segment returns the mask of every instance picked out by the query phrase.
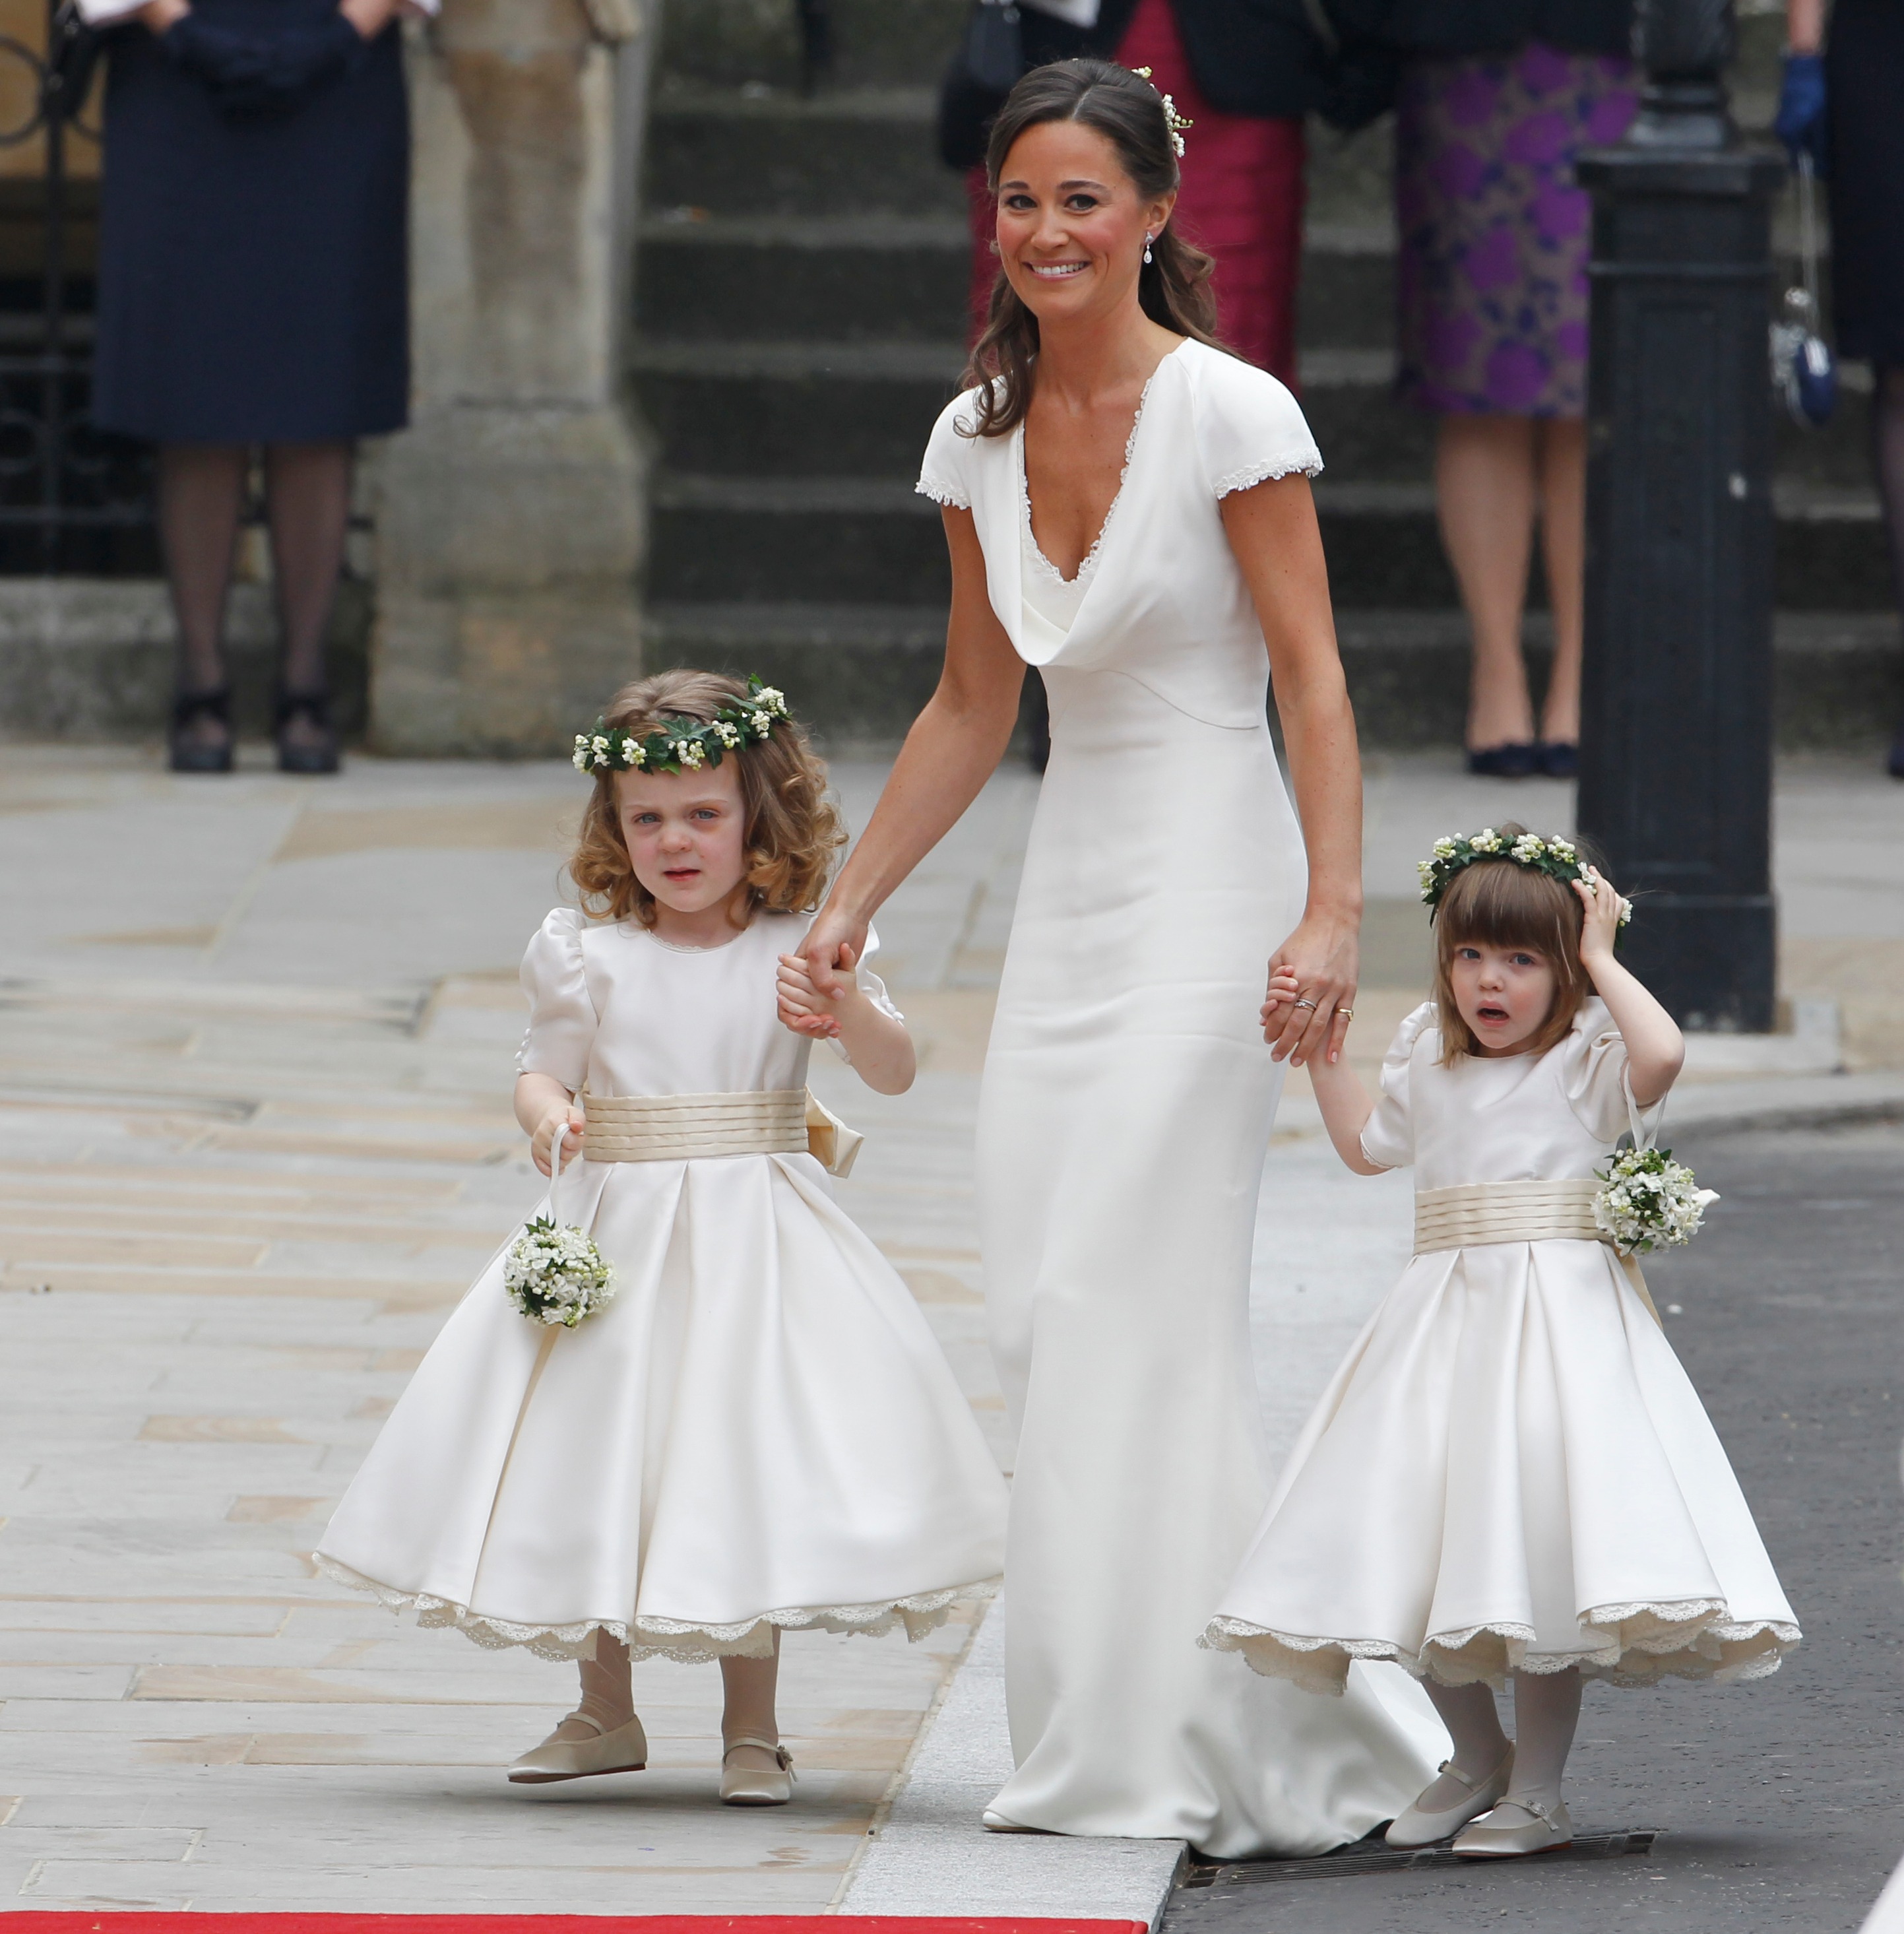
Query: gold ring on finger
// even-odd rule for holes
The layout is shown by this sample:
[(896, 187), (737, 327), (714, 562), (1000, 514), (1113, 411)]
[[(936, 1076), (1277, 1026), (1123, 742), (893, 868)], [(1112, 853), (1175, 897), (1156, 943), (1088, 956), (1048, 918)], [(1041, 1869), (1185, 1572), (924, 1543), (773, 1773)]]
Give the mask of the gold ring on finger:
[(1345, 1020), (1353, 1019), (1354, 1011), (1352, 1006), (1338, 1006), (1334, 1011), (1336, 1017)]

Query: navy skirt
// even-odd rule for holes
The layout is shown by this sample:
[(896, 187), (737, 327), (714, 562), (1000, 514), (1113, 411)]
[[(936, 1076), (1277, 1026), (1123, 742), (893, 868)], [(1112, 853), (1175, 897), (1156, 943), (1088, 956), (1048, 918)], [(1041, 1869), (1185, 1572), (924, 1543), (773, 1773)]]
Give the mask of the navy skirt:
[(333, 0), (194, 0), (194, 46), (134, 26), (112, 37), (106, 104), (93, 419), (101, 429), (165, 442), (220, 443), (333, 441), (394, 431), (406, 423), (408, 387), (407, 237), (410, 141), (399, 33), (394, 26), (366, 44), (338, 19)]

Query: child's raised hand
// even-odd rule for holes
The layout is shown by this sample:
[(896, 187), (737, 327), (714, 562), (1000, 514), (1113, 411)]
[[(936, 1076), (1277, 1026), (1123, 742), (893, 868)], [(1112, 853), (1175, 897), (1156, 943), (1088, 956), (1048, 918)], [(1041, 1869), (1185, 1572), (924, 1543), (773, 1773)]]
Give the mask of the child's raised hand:
[(572, 1105), (550, 1111), (538, 1125), (531, 1138), (531, 1152), (538, 1170), (545, 1176), (551, 1176), (551, 1150), (557, 1125), (566, 1121), (569, 1130), (562, 1143), (562, 1159), (565, 1169), (580, 1155), (585, 1116), (580, 1109)]
[(1285, 965), (1277, 968), (1270, 980), (1266, 998), (1260, 1012), (1266, 1041), (1273, 1041), (1279, 1037), (1285, 1022), (1282, 1010), (1292, 1005), (1298, 996), (1300, 981), (1294, 967)]
[(1580, 959), (1584, 965), (1611, 959), (1622, 914), (1628, 905), (1597, 869), (1589, 866), (1583, 869), (1583, 877), (1571, 883), (1583, 905), (1583, 919), (1580, 946)]
[[(798, 954), (780, 956), (776, 980), (777, 1013), (781, 1023), (794, 1033), (813, 1039), (838, 1038), (841, 1031), (836, 1014), (839, 1003), (828, 1000), (815, 987), (808, 962)], [(839, 956), (842, 970), (850, 976), (854, 964), (851, 949), (842, 947)]]

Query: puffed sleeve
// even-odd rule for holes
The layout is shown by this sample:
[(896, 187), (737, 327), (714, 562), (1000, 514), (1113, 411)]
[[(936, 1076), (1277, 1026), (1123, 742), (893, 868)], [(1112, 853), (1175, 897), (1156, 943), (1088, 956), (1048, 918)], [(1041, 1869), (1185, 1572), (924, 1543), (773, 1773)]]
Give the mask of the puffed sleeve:
[[(905, 1017), (893, 1002), (881, 978), (871, 970), (869, 963), (879, 950), (880, 942), (875, 929), (869, 928), (865, 950), (854, 970), (856, 985), (879, 1009), (902, 1025)], [(851, 1065), (851, 1058), (842, 1041), (829, 1038), (827, 1044), (840, 1059)]]
[(549, 1074), (572, 1092), (579, 1092), (585, 1081), (590, 1050), (598, 1023), (586, 979), (582, 950), (580, 915), (573, 908), (561, 908), (553, 910), (527, 946), (520, 970), (521, 984), (530, 1005), (530, 1019), (517, 1059), (518, 1071)]
[(1643, 1112), (1632, 1103), (1629, 1058), (1625, 1043), (1602, 1003), (1596, 999), (1586, 1002), (1572, 1031), (1554, 1051), (1560, 1058), (1563, 1090), (1574, 1116), (1596, 1140), (1610, 1143), (1628, 1131), (1637, 1119), (1642, 1131), (1656, 1131), (1664, 1110), (1664, 1098)]
[(1434, 1002), (1423, 1003), (1403, 1020), (1385, 1056), (1380, 1074), (1380, 1094), (1360, 1139), (1363, 1152), (1369, 1161), (1386, 1169), (1411, 1166), (1414, 1160), (1414, 1140), (1410, 1093), (1411, 1064), (1422, 1033), (1436, 1029), (1439, 1017)]
[(1270, 480), (1295, 474), (1313, 477), (1323, 468), (1322, 459), (1301, 408), (1287, 387), (1270, 374), (1233, 357), (1215, 352), (1201, 360), (1193, 420), (1199, 456), (1210, 491), (1217, 499)]
[(945, 507), (970, 509), (972, 494), (966, 477), (966, 461), (972, 444), (971, 428), (975, 422), (974, 400), (978, 393), (975, 389), (956, 399), (940, 413), (929, 441), (915, 490)]

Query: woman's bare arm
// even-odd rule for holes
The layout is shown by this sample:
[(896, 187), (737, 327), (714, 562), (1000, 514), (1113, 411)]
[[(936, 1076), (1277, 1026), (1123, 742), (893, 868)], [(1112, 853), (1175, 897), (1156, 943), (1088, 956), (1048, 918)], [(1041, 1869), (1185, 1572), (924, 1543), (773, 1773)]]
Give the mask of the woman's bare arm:
[(1312, 1009), (1266, 1000), (1264, 1019), (1275, 1056), (1303, 1065), (1319, 1053), (1337, 1060), (1348, 1023), (1335, 1011), (1353, 1005), (1359, 972), (1359, 929), (1362, 910), (1361, 776), (1355, 725), (1336, 639), (1324, 554), (1308, 479), (1291, 475), (1227, 496), (1220, 505), (1230, 544), (1250, 589), (1267, 643), (1274, 693), (1309, 863), (1309, 896), (1300, 923), (1273, 957), (1270, 967), (1292, 966)]
[(869, 824), (809, 929), (801, 950), (817, 988), (830, 999), (843, 999), (854, 983), (838, 966), (842, 946), (863, 956), (868, 926), (880, 905), (963, 814), (1004, 755), (1017, 719), (1025, 667), (990, 604), (982, 550), (970, 511), (947, 508), (942, 514), (953, 566), (954, 586), (944, 668), (937, 689), (911, 728)]

